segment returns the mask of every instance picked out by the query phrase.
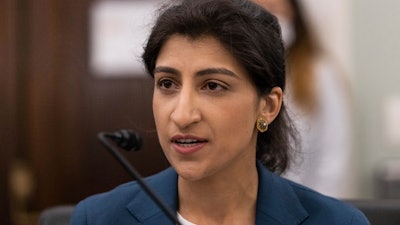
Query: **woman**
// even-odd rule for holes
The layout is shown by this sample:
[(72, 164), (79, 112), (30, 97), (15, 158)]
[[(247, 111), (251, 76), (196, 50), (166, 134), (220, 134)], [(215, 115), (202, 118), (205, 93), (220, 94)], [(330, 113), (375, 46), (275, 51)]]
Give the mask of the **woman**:
[[(151, 33), (143, 55), (143, 59), (147, 70), (154, 78), (153, 112), (160, 144), (172, 167), (147, 179), (147, 183), (159, 194), (179, 218), (182, 224), (317, 224), (369, 224), (362, 213), (339, 201), (321, 195), (307, 188), (289, 181), (276, 175), (286, 170), (288, 163), (292, 140), (295, 136), (283, 103), (283, 93), (285, 81), (284, 51), (276, 18), (257, 5), (246, 0), (185, 0), (162, 10)], [(71, 224), (170, 224), (168, 218), (140, 188), (136, 182), (131, 182), (106, 193), (91, 197), (78, 204)]]

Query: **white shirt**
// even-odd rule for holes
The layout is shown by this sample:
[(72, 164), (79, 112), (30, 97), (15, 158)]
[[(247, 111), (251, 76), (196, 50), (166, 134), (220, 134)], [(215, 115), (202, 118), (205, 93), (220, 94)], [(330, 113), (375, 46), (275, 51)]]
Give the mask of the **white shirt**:
[(182, 225), (197, 225), (193, 223), (191, 223), (191, 222), (187, 220), (183, 217), (182, 216), (178, 211), (177, 213), (177, 217), (179, 221), (181, 224)]

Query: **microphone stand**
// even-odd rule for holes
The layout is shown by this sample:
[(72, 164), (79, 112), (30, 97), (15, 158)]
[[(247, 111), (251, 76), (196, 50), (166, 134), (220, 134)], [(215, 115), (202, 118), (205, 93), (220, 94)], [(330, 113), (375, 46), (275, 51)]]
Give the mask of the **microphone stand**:
[(120, 154), (118, 150), (111, 144), (107, 138), (108, 137), (113, 134), (110, 134), (102, 132), (98, 133), (98, 138), (101, 142), (109, 151), (121, 164), (126, 170), (139, 184), (142, 188), (148, 195), (162, 210), (169, 218), (169, 219), (177, 225), (181, 225), (181, 224), (177, 218), (175, 213), (172, 212), (162, 201), (157, 195), (144, 181), (142, 177), (137, 171), (122, 154)]

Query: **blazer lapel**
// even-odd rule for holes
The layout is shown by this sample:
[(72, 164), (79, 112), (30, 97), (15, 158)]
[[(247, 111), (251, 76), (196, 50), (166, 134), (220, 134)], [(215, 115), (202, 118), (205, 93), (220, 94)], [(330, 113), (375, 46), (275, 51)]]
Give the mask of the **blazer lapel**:
[[(138, 190), (132, 201), (127, 205), (127, 208), (140, 224), (175, 224), (172, 221), (168, 223), (170, 220), (159, 207), (151, 198), (145, 191), (138, 187)], [(177, 212), (177, 175), (175, 171), (171, 168), (170, 168), (154, 176), (147, 178), (146, 182), (150, 187), (173, 212)]]
[(257, 203), (256, 224), (287, 225), (298, 225), (308, 217), (308, 214), (302, 205), (293, 189), (286, 180), (271, 172), (267, 169), (259, 162), (257, 162), (257, 166), (259, 175), (259, 186)]
[[(284, 179), (266, 169), (261, 163), (257, 161), (257, 165), (259, 176), (259, 181), (256, 218), (256, 225), (268, 224), (273, 225), (298, 225), (308, 217), (308, 214), (302, 205), (289, 183)], [(140, 224), (174, 224), (164, 213), (158, 206), (142, 189), (138, 187), (132, 201), (126, 206), (128, 210)], [(160, 173), (145, 180), (146, 182), (163, 201), (173, 212), (177, 212), (177, 173), (171, 168)]]

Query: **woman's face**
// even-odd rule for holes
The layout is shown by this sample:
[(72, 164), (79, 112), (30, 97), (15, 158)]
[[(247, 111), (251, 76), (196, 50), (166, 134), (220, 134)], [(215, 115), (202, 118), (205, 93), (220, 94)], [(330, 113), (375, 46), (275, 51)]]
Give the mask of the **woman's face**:
[(234, 172), (255, 165), (255, 157), (257, 132), (255, 128), (255, 122), (266, 102), (259, 97), (245, 70), (237, 60), (215, 38), (208, 36), (193, 40), (181, 35), (173, 35), (164, 44), (157, 59), (154, 75), (155, 85), (153, 99), (153, 111), (159, 139), (162, 148), (168, 160), (182, 178), (190, 180), (201, 180), (215, 175)]

